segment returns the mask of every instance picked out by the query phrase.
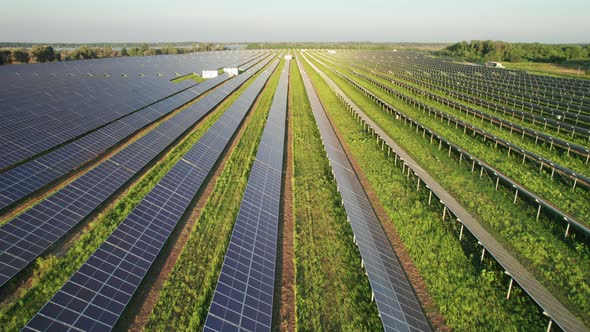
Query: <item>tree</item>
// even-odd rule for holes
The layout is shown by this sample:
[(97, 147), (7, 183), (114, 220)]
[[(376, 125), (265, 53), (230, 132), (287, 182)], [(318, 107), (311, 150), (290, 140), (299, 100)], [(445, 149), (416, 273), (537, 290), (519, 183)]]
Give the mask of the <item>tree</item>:
[(161, 49), (162, 54), (177, 54), (179, 53), (178, 49), (170, 45), (166, 45), (167, 46), (163, 46), (165, 47)]
[(78, 48), (73, 50), (69, 55), (68, 58), (72, 60), (79, 60), (92, 59), (97, 57), (96, 51), (92, 49), (85, 45), (83, 45)]
[(572, 46), (567, 46), (563, 48), (563, 52), (566, 58), (569, 59), (578, 59), (583, 57), (583, 50), (580, 46), (576, 45), (570, 45)]
[(100, 58), (111, 57), (115, 54), (114, 53), (113, 49), (109, 46), (106, 46), (108, 47), (93, 49), (93, 50), (96, 56), (96, 57)]
[(509, 43), (498, 41), (484, 41), (474, 40), (470, 42), (462, 42), (454, 44), (438, 52), (439, 55), (470, 59), (478, 61), (498, 61), (502, 60), (509, 61), (519, 61), (526, 60), (540, 62), (561, 62), (570, 59), (588, 58), (588, 45), (584, 48), (578, 45), (551, 45), (535, 43)]
[(121, 50), (121, 56), (127, 56), (129, 55), (126, 48), (124, 46)]
[(148, 55), (146, 54), (150, 49), (150, 48), (148, 44), (146, 43), (142, 43), (139, 49), (141, 53), (139, 54), (142, 55)]
[(520, 62), (524, 58), (526, 51), (522, 48), (520, 47), (510, 46), (506, 52), (504, 56), (504, 60), (506, 61), (515, 62)]
[(2, 49), (4, 50), (0, 50), (0, 58), (2, 58), (2, 63), (4, 64), (8, 64), (12, 63), (11, 52), (11, 51), (7, 49)]
[(151, 48), (143, 55), (150, 55), (148, 56), (154, 55), (158, 55), (162, 54), (162, 53), (161, 49), (157, 48)]
[(128, 55), (131, 56), (136, 56), (141, 55), (140, 53), (140, 49), (136, 47), (135, 47), (128, 49)]
[(51, 46), (43, 45), (34, 45), (31, 51), (31, 54), (34, 59), (38, 62), (47, 62), (54, 61), (55, 59), (55, 54), (54, 50)]
[(15, 62), (26, 63), (28, 63), (30, 59), (30, 57), (28, 53), (25, 49), (16, 49), (12, 51), (12, 57)]

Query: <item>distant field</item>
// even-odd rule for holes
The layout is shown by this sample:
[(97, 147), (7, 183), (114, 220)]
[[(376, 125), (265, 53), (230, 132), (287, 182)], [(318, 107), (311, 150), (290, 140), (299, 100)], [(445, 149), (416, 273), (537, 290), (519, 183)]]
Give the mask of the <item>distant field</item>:
[(574, 77), (586, 79), (590, 79), (590, 62), (581, 63), (575, 62), (567, 63), (547, 63), (525, 62), (512, 63), (510, 62), (503, 62), (504, 66), (511, 69), (518, 69), (533, 73), (547, 75), (552, 75)]

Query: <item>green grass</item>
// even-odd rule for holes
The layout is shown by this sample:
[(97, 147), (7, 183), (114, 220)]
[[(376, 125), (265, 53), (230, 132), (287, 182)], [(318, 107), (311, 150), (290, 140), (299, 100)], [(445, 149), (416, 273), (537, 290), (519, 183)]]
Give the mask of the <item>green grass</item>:
[(179, 83), (184, 81), (191, 80), (198, 83), (204, 82), (206, 79), (203, 78), (197, 74), (193, 73), (192, 73), (172, 80), (173, 83)]
[[(428, 137), (424, 140), (421, 134), (416, 134), (414, 128), (410, 128), (399, 121), (383, 112), (371, 101), (350, 84), (346, 83), (329, 70), (323, 71), (334, 80), (346, 94), (366, 112), (368, 116), (381, 126), (391, 138), (399, 144), (432, 176), (471, 213), (475, 216), (490, 233), (497, 239), (563, 303), (583, 320), (585, 324), (590, 325), (590, 318), (587, 314), (590, 310), (590, 286), (586, 280), (590, 280), (590, 250), (583, 244), (570, 239), (564, 242), (562, 236), (555, 236), (552, 230), (558, 228), (562, 235), (563, 226), (556, 226), (555, 222), (545, 218), (535, 221), (535, 211), (522, 202), (512, 204), (513, 194), (506, 191), (496, 191), (488, 178), (480, 179), (472, 174), (463, 162), (464, 167), (457, 167), (457, 160), (448, 158), (446, 150), (439, 151), (437, 145), (430, 145)], [(378, 92), (375, 87), (372, 92)]]
[(301, 331), (336, 331), (383, 330), (375, 304), (371, 302), (371, 290), (363, 269), (358, 251), (353, 241), (353, 235), (333, 179), (330, 166), (327, 160), (297, 65), (293, 61), (291, 73), (292, 112), (293, 130), (294, 178), (295, 261), (296, 271), (296, 319), (297, 329)]
[(151, 190), (157, 183), (174, 165), (202, 136), (215, 122), (252, 81), (247, 82), (234, 94), (229, 97), (203, 122), (179, 144), (169, 152), (164, 160), (151, 168), (137, 183), (130, 187), (124, 197), (120, 198), (111, 209), (105, 211), (87, 224), (81, 235), (70, 249), (62, 255), (58, 256), (51, 254), (37, 259), (32, 272), (33, 276), (30, 285), (17, 289), (15, 297), (0, 307), (0, 324), (3, 330), (10, 331), (17, 330), (23, 327), (32, 317), (61, 287), (67, 280), (90, 256), (104, 241)]
[(235, 149), (231, 154), (190, 234), (189, 238), (173, 269), (165, 283), (145, 328), (146, 331), (180, 330), (193, 331), (202, 330), (211, 299), (217, 282), (233, 226), (238, 213), (251, 169), (265, 124), (284, 61), (283, 61), (271, 76), (254, 109), (252, 117)]
[[(571, 62), (555, 63), (520, 62), (501, 62), (505, 67), (511, 69), (523, 70), (531, 73), (552, 76), (575, 78), (586, 79), (590, 79), (590, 62), (583, 63), (572, 61)], [(578, 72), (578, 67), (581, 70)]]
[(520, 326), (526, 326), (531, 330), (543, 330), (544, 322), (538, 320), (538, 311), (528, 298), (520, 296), (522, 290), (510, 301), (505, 301), (506, 280), (501, 272), (490, 271), (488, 265), (473, 264), (474, 259), (473, 254), (465, 254), (459, 241), (448, 225), (441, 222), (440, 212), (428, 207), (426, 191), (417, 192), (414, 184), (401, 174), (401, 170), (395, 167), (392, 159), (387, 157), (376, 143), (374, 137), (366, 133), (350, 114), (344, 109), (339, 100), (327, 85), (310, 67), (306, 65), (307, 70), (319, 91), (320, 97), (328, 109), (334, 123), (341, 132), (355, 159), (365, 174), (394, 225), (426, 283), (429, 292), (445, 319), (448, 326), (458, 330), (472, 330), (476, 325), (479, 330), (493, 330), (518, 331)]

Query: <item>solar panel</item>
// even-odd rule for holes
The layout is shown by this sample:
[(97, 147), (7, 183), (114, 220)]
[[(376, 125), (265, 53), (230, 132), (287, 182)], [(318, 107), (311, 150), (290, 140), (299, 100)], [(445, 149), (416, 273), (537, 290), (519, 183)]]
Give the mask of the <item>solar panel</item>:
[[(301, 63), (299, 67), (314, 116), (341, 196), (348, 220), (352, 228), (359, 251), (365, 267), (383, 325), (386, 331), (431, 331), (430, 327), (410, 284), (401, 266), (361, 184), (327, 116), (304, 68)], [(310, 63), (313, 68), (320, 72), (314, 65)]]
[(267, 331), (271, 329), (277, 243), (277, 235), (279, 216), (284, 143), (285, 135), (285, 117), (287, 106), (287, 93), (289, 73), (289, 60), (282, 71), (248, 181), (229, 244), (210, 308), (205, 323), (205, 331), (237, 330), (250, 331)]
[[(102, 128), (36, 159), (0, 174), (0, 198), (0, 209), (12, 204), (36, 191), (72, 170), (77, 168), (97, 155), (103, 153), (109, 148), (145, 126), (227, 80), (228, 75), (222, 75), (206, 81), (181, 93), (158, 102), (149, 107), (115, 121)], [(32, 167), (38, 168), (38, 171), (27, 171)]]
[[(154, 98), (162, 99), (180, 90), (185, 84), (178, 86), (164, 79), (150, 79), (146, 78), (125, 82), (119, 79), (103, 80), (103, 84), (111, 84), (117, 86), (120, 90), (117, 95), (70, 96), (62, 99), (50, 100), (41, 96), (35, 100), (36, 105), (26, 109), (22, 109), (22, 113), (6, 117), (6, 121), (10, 123), (12, 130), (1, 133), (2, 141), (0, 149), (6, 157), (0, 162), (0, 169), (47, 150), (103, 125), (129, 114), (137, 109), (155, 102)], [(62, 88), (76, 91), (85, 87), (78, 87), (68, 84)], [(141, 100), (132, 101), (132, 107), (127, 106), (128, 101), (138, 95), (142, 95)], [(29, 117), (25, 120), (21, 115), (28, 112)], [(96, 91), (100, 93), (102, 86), (97, 86)], [(129, 89), (135, 84), (136, 89)], [(91, 104), (86, 102), (92, 100)], [(104, 104), (110, 102), (109, 106)]]
[[(183, 158), (179, 161), (133, 210), (130, 214), (41, 310), (35, 315), (23, 330), (28, 331), (49, 331), (66, 327), (73, 330), (95, 331), (103, 331), (112, 329), (179, 220), (186, 210), (207, 176), (211, 172), (213, 164), (195, 164)], [(263, 86), (277, 66), (278, 60), (257, 78), (238, 98), (242, 103), (234, 103), (203, 136), (200, 141), (212, 135), (222, 142), (212, 147), (197, 143), (190, 149), (192, 157), (207, 154), (216, 162), (229, 143), (230, 137), (225, 138), (218, 135), (219, 130), (224, 130), (227, 118), (238, 116), (244, 118)], [(239, 122), (231, 126), (234, 132), (238, 130)]]
[[(150, 107), (138, 112), (120, 119), (102, 128), (36, 159), (0, 174), (0, 195), (9, 198), (0, 202), (0, 209), (12, 204), (36, 191), (72, 170), (76, 169), (121, 141), (157, 119), (169, 113), (205, 92), (224, 82), (228, 79), (228, 75), (222, 75), (204, 82), (190, 89), (191, 93), (183, 96), (177, 95), (153, 105), (159, 109), (167, 107), (166, 111), (158, 111), (154, 108)], [(36, 171), (27, 171), (31, 168), (36, 168)], [(161, 125), (166, 126), (167, 122)]]
[[(158, 155), (179, 136), (179, 131), (167, 132), (156, 129), (132, 143), (98, 166), (83, 175), (57, 192), (9, 222), (0, 227), (0, 287), (68, 231), (87, 216), (105, 200), (112, 195), (153, 159)], [(211, 93), (182, 112), (177, 114), (166, 122), (181, 118), (176, 124), (187, 130), (222, 101), (229, 93), (218, 94)], [(270, 61), (270, 57), (265, 62), (253, 67), (251, 73), (247, 72), (232, 79), (223, 87), (229, 91), (234, 91), (246, 80)], [(33, 233), (47, 228), (53, 232), (48, 240), (44, 233)], [(12, 233), (24, 231), (26, 236), (14, 236)], [(203, 107), (202, 103), (206, 100), (210, 106)], [(32, 221), (37, 226), (31, 230)], [(37, 238), (41, 238), (43, 242), (37, 243)]]
[[(0, 94), (0, 115), (3, 121), (0, 125), (0, 170), (74, 139), (140, 109), (194, 85), (195, 81), (189, 80), (173, 83), (169, 80), (175, 77), (176, 72), (186, 73), (199, 72), (203, 69), (218, 68), (233, 62), (246, 63), (262, 55), (258, 52), (227, 53), (215, 54), (202, 53), (198, 54), (106, 59), (40, 64), (19, 67), (17, 73), (12, 72), (13, 68), (0, 68), (0, 84), (4, 87)], [(157, 75), (161, 72), (169, 73), (163, 76)]]

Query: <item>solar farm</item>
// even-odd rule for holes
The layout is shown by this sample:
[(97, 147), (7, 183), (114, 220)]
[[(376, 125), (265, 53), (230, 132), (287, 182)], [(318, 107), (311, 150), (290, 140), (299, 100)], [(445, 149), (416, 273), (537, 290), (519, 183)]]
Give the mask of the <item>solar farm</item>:
[(524, 71), (460, 63), (423, 52), (362, 50), (285, 49), (281, 50), (231, 50), (170, 55), (141, 56), (0, 66), (0, 330), (7, 331), (496, 331), (589, 331), (590, 323), (590, 80), (531, 74)]

